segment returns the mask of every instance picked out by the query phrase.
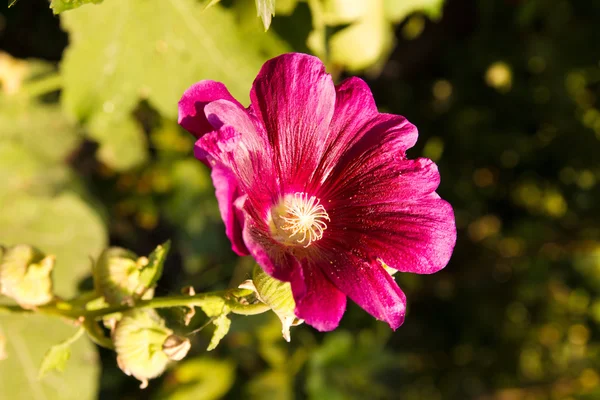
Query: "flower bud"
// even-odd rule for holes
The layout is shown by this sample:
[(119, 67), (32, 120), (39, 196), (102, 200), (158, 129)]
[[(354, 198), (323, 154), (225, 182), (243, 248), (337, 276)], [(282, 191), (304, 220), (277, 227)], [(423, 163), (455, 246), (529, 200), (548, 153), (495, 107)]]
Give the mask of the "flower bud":
[(2, 249), (0, 256), (0, 293), (13, 299), (21, 306), (25, 308), (31, 308), (45, 304), (49, 302), (53, 299), (51, 274), (55, 261), (55, 256), (46, 256), (38, 250), (30, 246), (24, 245), (18, 245), (8, 248)]
[(165, 324), (164, 320), (153, 310), (134, 310), (123, 314), (122, 318), (117, 322), (112, 334), (113, 341), (117, 355), (117, 361), (120, 369), (128, 375), (133, 376), (142, 382), (141, 388), (147, 387), (149, 379), (155, 378), (162, 374), (170, 360), (182, 360), (187, 354), (191, 345), (188, 339), (176, 336)]
[(155, 251), (148, 257), (139, 257), (131, 251), (117, 247), (112, 247), (103, 251), (94, 267), (94, 282), (97, 292), (103, 295), (109, 304), (131, 304), (140, 299), (151, 299), (153, 295), (153, 289), (162, 272), (162, 268), (169, 246), (168, 242), (157, 247)]
[(164, 353), (168, 356), (170, 360), (176, 361), (180, 361), (186, 356), (189, 351), (191, 347), (191, 343), (189, 339), (180, 337), (176, 335), (172, 335), (167, 338), (163, 344), (163, 349)]

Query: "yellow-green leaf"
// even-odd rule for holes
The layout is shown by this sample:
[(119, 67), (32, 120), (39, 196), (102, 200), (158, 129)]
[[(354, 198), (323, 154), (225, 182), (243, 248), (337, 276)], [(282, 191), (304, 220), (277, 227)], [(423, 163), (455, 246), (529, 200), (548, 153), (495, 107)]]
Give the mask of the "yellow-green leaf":
[(52, 371), (57, 371), (62, 372), (65, 370), (67, 363), (71, 356), (71, 345), (81, 337), (85, 330), (81, 327), (73, 336), (58, 344), (51, 347), (44, 357), (42, 361), (38, 375), (38, 379), (42, 379), (46, 374)]

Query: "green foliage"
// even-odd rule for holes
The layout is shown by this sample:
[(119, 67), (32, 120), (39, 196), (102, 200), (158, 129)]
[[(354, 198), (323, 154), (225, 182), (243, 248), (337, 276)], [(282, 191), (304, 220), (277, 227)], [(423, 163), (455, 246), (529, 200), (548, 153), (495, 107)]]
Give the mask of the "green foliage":
[(148, 288), (153, 288), (156, 284), (162, 275), (165, 261), (171, 246), (170, 240), (157, 246), (153, 252), (148, 257), (148, 262), (141, 271), (140, 278), (141, 283)]
[(102, 3), (103, 0), (51, 0), (50, 7), (53, 10), (54, 14), (58, 14), (68, 10), (74, 9), (87, 4), (97, 4)]
[(212, 335), (207, 351), (210, 351), (215, 349), (223, 338), (226, 336), (229, 331), (231, 324), (231, 320), (228, 318), (226, 313), (224, 313), (212, 319), (212, 323), (214, 324), (215, 328)]
[(261, 19), (263, 23), (265, 31), (268, 30), (271, 23), (272, 16), (276, 15), (275, 14), (275, 0), (255, 0), (256, 4), (257, 14)]
[(3, 205), (0, 211), (0, 243), (11, 245), (22, 243), (29, 243), (56, 256), (56, 263), (53, 273), (55, 284), (55, 293), (61, 296), (70, 297), (76, 293), (78, 282), (91, 272), (91, 263), (90, 258), (99, 254), (106, 244), (106, 231), (102, 222), (94, 210), (78, 196), (73, 193), (66, 192), (55, 197), (44, 197), (34, 196), (23, 193), (13, 193), (2, 198)]
[(222, 399), (226, 393), (230, 390), (233, 385), (235, 377), (235, 365), (230, 361), (217, 360), (205, 357), (200, 357), (178, 364), (167, 377), (165, 387), (156, 397), (156, 399), (176, 400), (185, 400), (189, 399), (202, 400), (215, 400)]
[[(308, 44), (311, 50), (326, 60), (334, 68), (343, 68), (353, 72), (358, 72), (370, 69), (380, 69), (393, 47), (395, 41), (393, 24), (403, 21), (407, 16), (417, 11), (423, 12), (433, 19), (439, 19), (442, 11), (443, 0), (376, 0), (369, 2), (358, 0), (315, 0), (309, 2), (313, 16), (314, 29), (309, 38)], [(332, 27), (338, 29), (329, 34)]]
[(106, 113), (99, 113), (92, 116), (87, 126), (89, 138), (98, 142), (100, 146), (97, 152), (97, 156), (100, 161), (116, 170), (128, 170), (143, 164), (148, 158), (148, 145), (145, 134), (139, 123), (130, 114), (115, 112), (114, 114)]
[(50, 347), (59, 342), (63, 341), (67, 338), (72, 338), (77, 329), (56, 318), (38, 315), (10, 315), (0, 314), (0, 328), (6, 338), (6, 347), (7, 359), (0, 362), (0, 398), (15, 400), (45, 399), (52, 400), (92, 400), (97, 398), (98, 380), (100, 370), (96, 350), (90, 341), (84, 338), (72, 344), (70, 361), (60, 375), (50, 371), (38, 380), (39, 369)]
[(252, 279), (243, 283), (240, 287), (246, 288), (255, 291), (258, 299), (269, 307), (281, 320), (283, 337), (289, 342), (290, 340), (290, 327), (298, 324), (302, 322), (295, 317), (295, 303), (292, 292), (290, 283), (276, 280), (264, 272), (260, 266), (256, 265), (253, 270)]

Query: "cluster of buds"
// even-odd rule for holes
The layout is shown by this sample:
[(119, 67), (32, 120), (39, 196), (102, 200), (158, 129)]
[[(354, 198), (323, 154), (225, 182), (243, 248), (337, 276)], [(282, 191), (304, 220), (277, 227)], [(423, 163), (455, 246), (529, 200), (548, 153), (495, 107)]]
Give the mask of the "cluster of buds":
[(12, 247), (6, 248), (0, 246), (0, 294), (4, 295), (11, 298), (18, 303), (21, 307), (29, 309), (49, 303), (53, 300), (53, 288), (51, 274), (55, 261), (55, 257), (51, 255), (47, 256), (40, 251), (33, 247), (25, 245), (17, 245)]

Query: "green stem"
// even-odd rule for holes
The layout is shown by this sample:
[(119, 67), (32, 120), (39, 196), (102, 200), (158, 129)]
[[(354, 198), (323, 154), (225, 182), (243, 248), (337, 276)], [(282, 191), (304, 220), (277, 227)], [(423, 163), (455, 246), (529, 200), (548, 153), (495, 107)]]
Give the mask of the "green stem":
[(71, 319), (97, 320), (111, 314), (124, 312), (135, 309), (151, 308), (154, 309), (161, 308), (184, 307), (200, 307), (218, 302), (223, 302), (234, 313), (244, 315), (255, 315), (268, 311), (269, 307), (264, 304), (245, 304), (239, 300), (251, 293), (251, 291), (243, 289), (231, 289), (229, 290), (203, 293), (192, 296), (182, 295), (159, 297), (149, 300), (143, 300), (131, 305), (126, 304), (106, 307), (94, 310), (87, 310), (81, 307), (75, 306), (82, 303), (77, 299), (71, 302), (59, 301), (46, 306), (41, 306), (34, 310), (24, 309), (16, 305), (2, 306), (2, 310), (12, 313), (23, 313), (38, 312), (44, 314), (58, 316)]
[(83, 327), (92, 341), (102, 347), (113, 350), (114, 346), (111, 340), (105, 336), (101, 328), (95, 320), (90, 319), (86, 319), (83, 323)]

